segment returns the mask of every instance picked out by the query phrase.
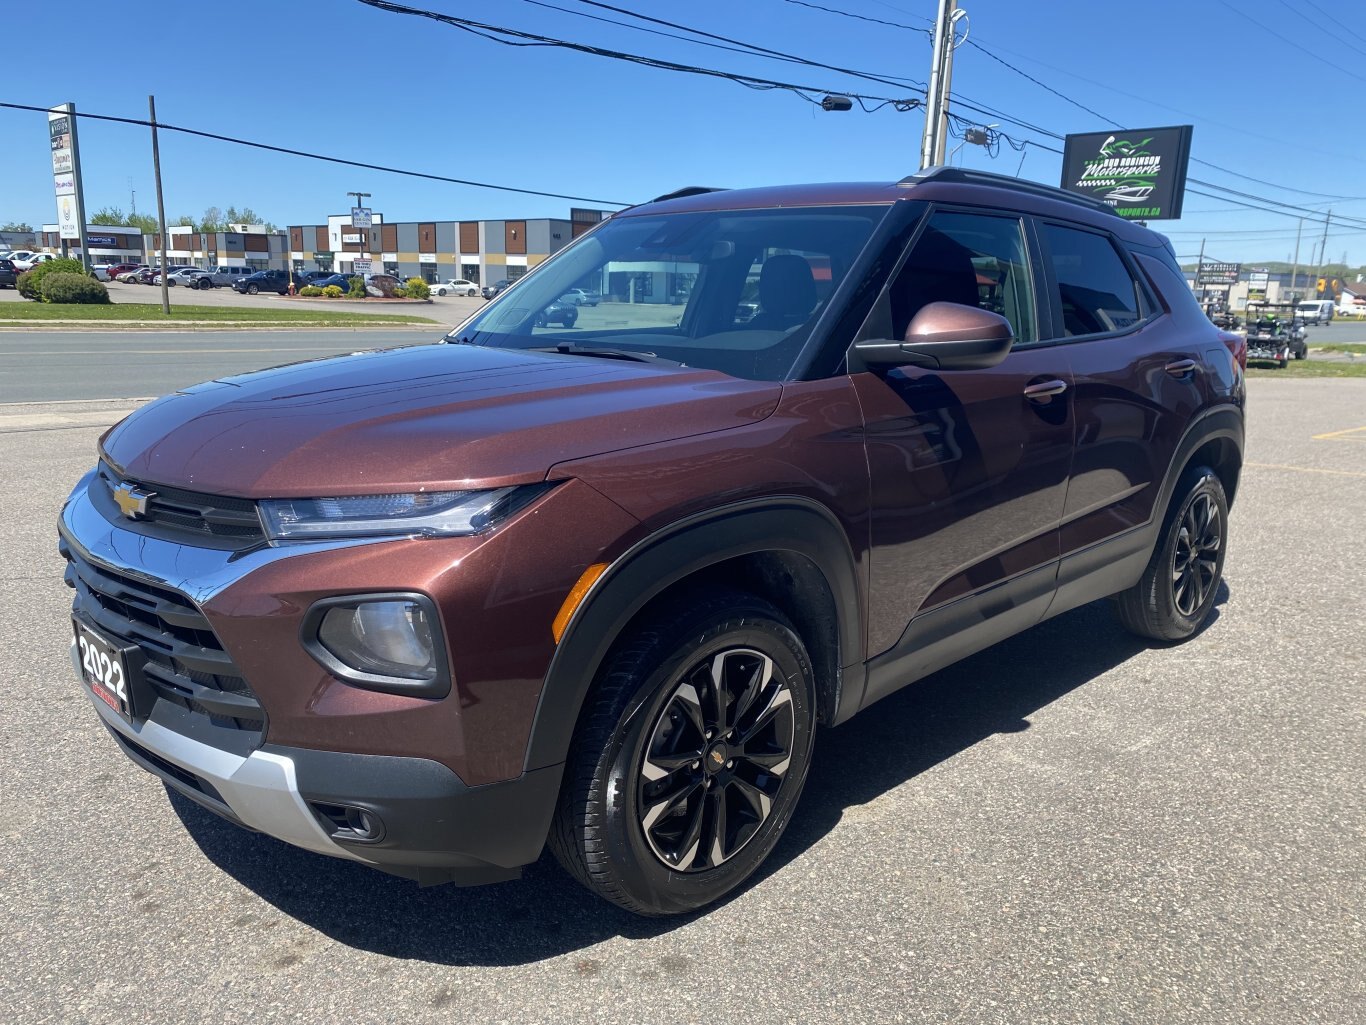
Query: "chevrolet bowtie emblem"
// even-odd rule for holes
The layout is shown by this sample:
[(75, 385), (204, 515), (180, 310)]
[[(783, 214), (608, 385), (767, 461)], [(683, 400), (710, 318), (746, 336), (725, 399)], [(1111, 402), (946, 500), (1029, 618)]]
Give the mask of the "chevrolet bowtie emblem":
[(140, 489), (133, 485), (124, 483), (113, 488), (113, 496), (123, 516), (130, 519), (139, 519), (146, 516), (148, 500), (156, 493)]

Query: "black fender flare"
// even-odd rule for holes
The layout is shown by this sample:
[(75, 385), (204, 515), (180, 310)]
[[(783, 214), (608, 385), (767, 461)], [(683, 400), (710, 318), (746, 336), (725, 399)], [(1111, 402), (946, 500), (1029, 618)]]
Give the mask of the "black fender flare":
[[(555, 651), (546, 675), (528, 741), (525, 766), (528, 771), (564, 762), (587, 694), (602, 662), (621, 631), (650, 600), (689, 575), (735, 557), (766, 551), (792, 552), (809, 559), (822, 573), (834, 599), (841, 663), (862, 663), (862, 601), (854, 557), (846, 532), (830, 510), (814, 500), (798, 496), (778, 496), (736, 503), (681, 519), (639, 541), (609, 565), (575, 611)], [(858, 694), (842, 696), (840, 704), (862, 698)]]
[[(1155, 536), (1160, 531), (1177, 485), (1195, 452), (1212, 440), (1230, 440), (1238, 451), (1238, 468), (1240, 476), (1244, 446), (1244, 413), (1242, 407), (1229, 404), (1221, 404), (1206, 410), (1194, 419), (1179, 442), (1162, 483), (1154, 509), (1153, 516), (1148, 525)], [(1230, 488), (1228, 497), (1231, 506), (1235, 488)]]

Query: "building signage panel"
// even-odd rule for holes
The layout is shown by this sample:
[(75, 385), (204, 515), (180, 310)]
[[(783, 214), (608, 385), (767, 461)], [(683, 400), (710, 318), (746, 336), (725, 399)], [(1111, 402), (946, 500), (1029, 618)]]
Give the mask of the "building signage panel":
[(1223, 263), (1206, 261), (1200, 265), (1197, 276), (1197, 284), (1204, 285), (1214, 284), (1223, 285), (1232, 285), (1238, 281), (1241, 270), (1241, 263)]
[(89, 246), (99, 246), (109, 248), (115, 248), (120, 247), (116, 236), (90, 235), (87, 240)]
[(331, 260), (335, 254), (330, 251), (315, 251), (312, 255), (315, 260)]
[(362, 240), (362, 235), (358, 233), (352, 234), (342, 234), (342, 240), (343, 244), (360, 244)]
[(429, 263), (433, 263), (437, 262), (437, 257), (435, 253), (419, 253), (419, 262)]
[(372, 259), (358, 257), (353, 262), (353, 273), (363, 275), (367, 275), (371, 273), (373, 263)]
[(1181, 215), (1192, 134), (1192, 126), (1173, 126), (1161, 128), (1070, 135), (1066, 136), (1061, 188), (1097, 199), (1112, 206), (1121, 217), (1132, 219), (1176, 219)]
[(49, 113), (49, 125), (52, 161), (54, 175), (71, 173), (74, 167), (74, 146), (72, 132), (72, 116), (67, 113)]
[(372, 225), (372, 212), (370, 208), (358, 207), (351, 208), (351, 223), (353, 227), (364, 229), (369, 229)]
[(75, 179), (74, 174), (70, 173), (54, 175), (54, 191), (56, 196), (75, 195)]

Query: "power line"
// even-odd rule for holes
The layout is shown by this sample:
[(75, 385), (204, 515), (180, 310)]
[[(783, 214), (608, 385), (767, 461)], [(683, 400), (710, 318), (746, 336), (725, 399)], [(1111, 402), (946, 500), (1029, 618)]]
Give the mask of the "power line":
[[(175, 132), (292, 156), (296, 156), (364, 169), (478, 188), (612, 206), (630, 206), (628, 202), (570, 195), (463, 179), (303, 151), (170, 124), (157, 120), (156, 127), (161, 131)], [(148, 127), (154, 124), (148, 120), (97, 114), (81, 111), (73, 115), (79, 118)], [(49, 108), (0, 101), (0, 108), (47, 113)]]
[[(1336, 41), (1360, 55), (1366, 56), (1366, 51), (1348, 41), (1340, 36), (1336, 36)], [(1304, 12), (1294, 7), (1285, 0), (1278, 0), (1278, 2), (1295, 16), (1302, 17)], [(1335, 33), (1329, 32), (1330, 37)]]
[(1217, 0), (1221, 5), (1238, 16), (1285, 43), (1313, 57), (1321, 63), (1361, 81), (1366, 82), (1366, 78), (1346, 68), (1327, 60), (1317, 53), (1274, 30), (1264, 23), (1251, 18), (1243, 11), (1224, 0)]
[(1119, 129), (1124, 129), (1123, 125), (1116, 121), (1055, 89), (1005, 60), (986, 48), (976, 41), (969, 38), (966, 42), (977, 50), (998, 63), (1068, 103), (1102, 120)]
[(1334, 31), (1342, 31), (1366, 43), (1366, 38), (1353, 30), (1348, 22), (1341, 14), (1331, 14), (1310, 0), (1304, 0), (1305, 3), (1330, 21)]
[(911, 26), (901, 23), (836, 9), (800, 0), (784, 0), (788, 3), (849, 18), (925, 34), (928, 38), (933, 36), (930, 29)]
[[(356, 0), (363, 4), (388, 13), (429, 19), (467, 32), (492, 42), (515, 47), (547, 47), (560, 48), (659, 69), (724, 79), (756, 90), (786, 90), (813, 104), (819, 105), (820, 101), (811, 94), (837, 93), (858, 101), (863, 109), (869, 112), (888, 105), (903, 111), (914, 109), (921, 104), (919, 99), (876, 96), (779, 81), (771, 79), (670, 61), (488, 24), (391, 2), (387, 0)], [(859, 75), (874, 81), (882, 81), (900, 88), (903, 83), (867, 75)]]

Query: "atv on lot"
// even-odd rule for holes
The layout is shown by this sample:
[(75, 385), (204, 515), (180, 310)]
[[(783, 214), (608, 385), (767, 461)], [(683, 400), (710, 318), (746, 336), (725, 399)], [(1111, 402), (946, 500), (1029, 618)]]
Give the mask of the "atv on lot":
[(1296, 303), (1277, 303), (1249, 302), (1247, 310), (1247, 359), (1274, 362), (1284, 370), (1291, 358), (1304, 359), (1308, 356), (1307, 331), (1303, 320), (1296, 313)]

